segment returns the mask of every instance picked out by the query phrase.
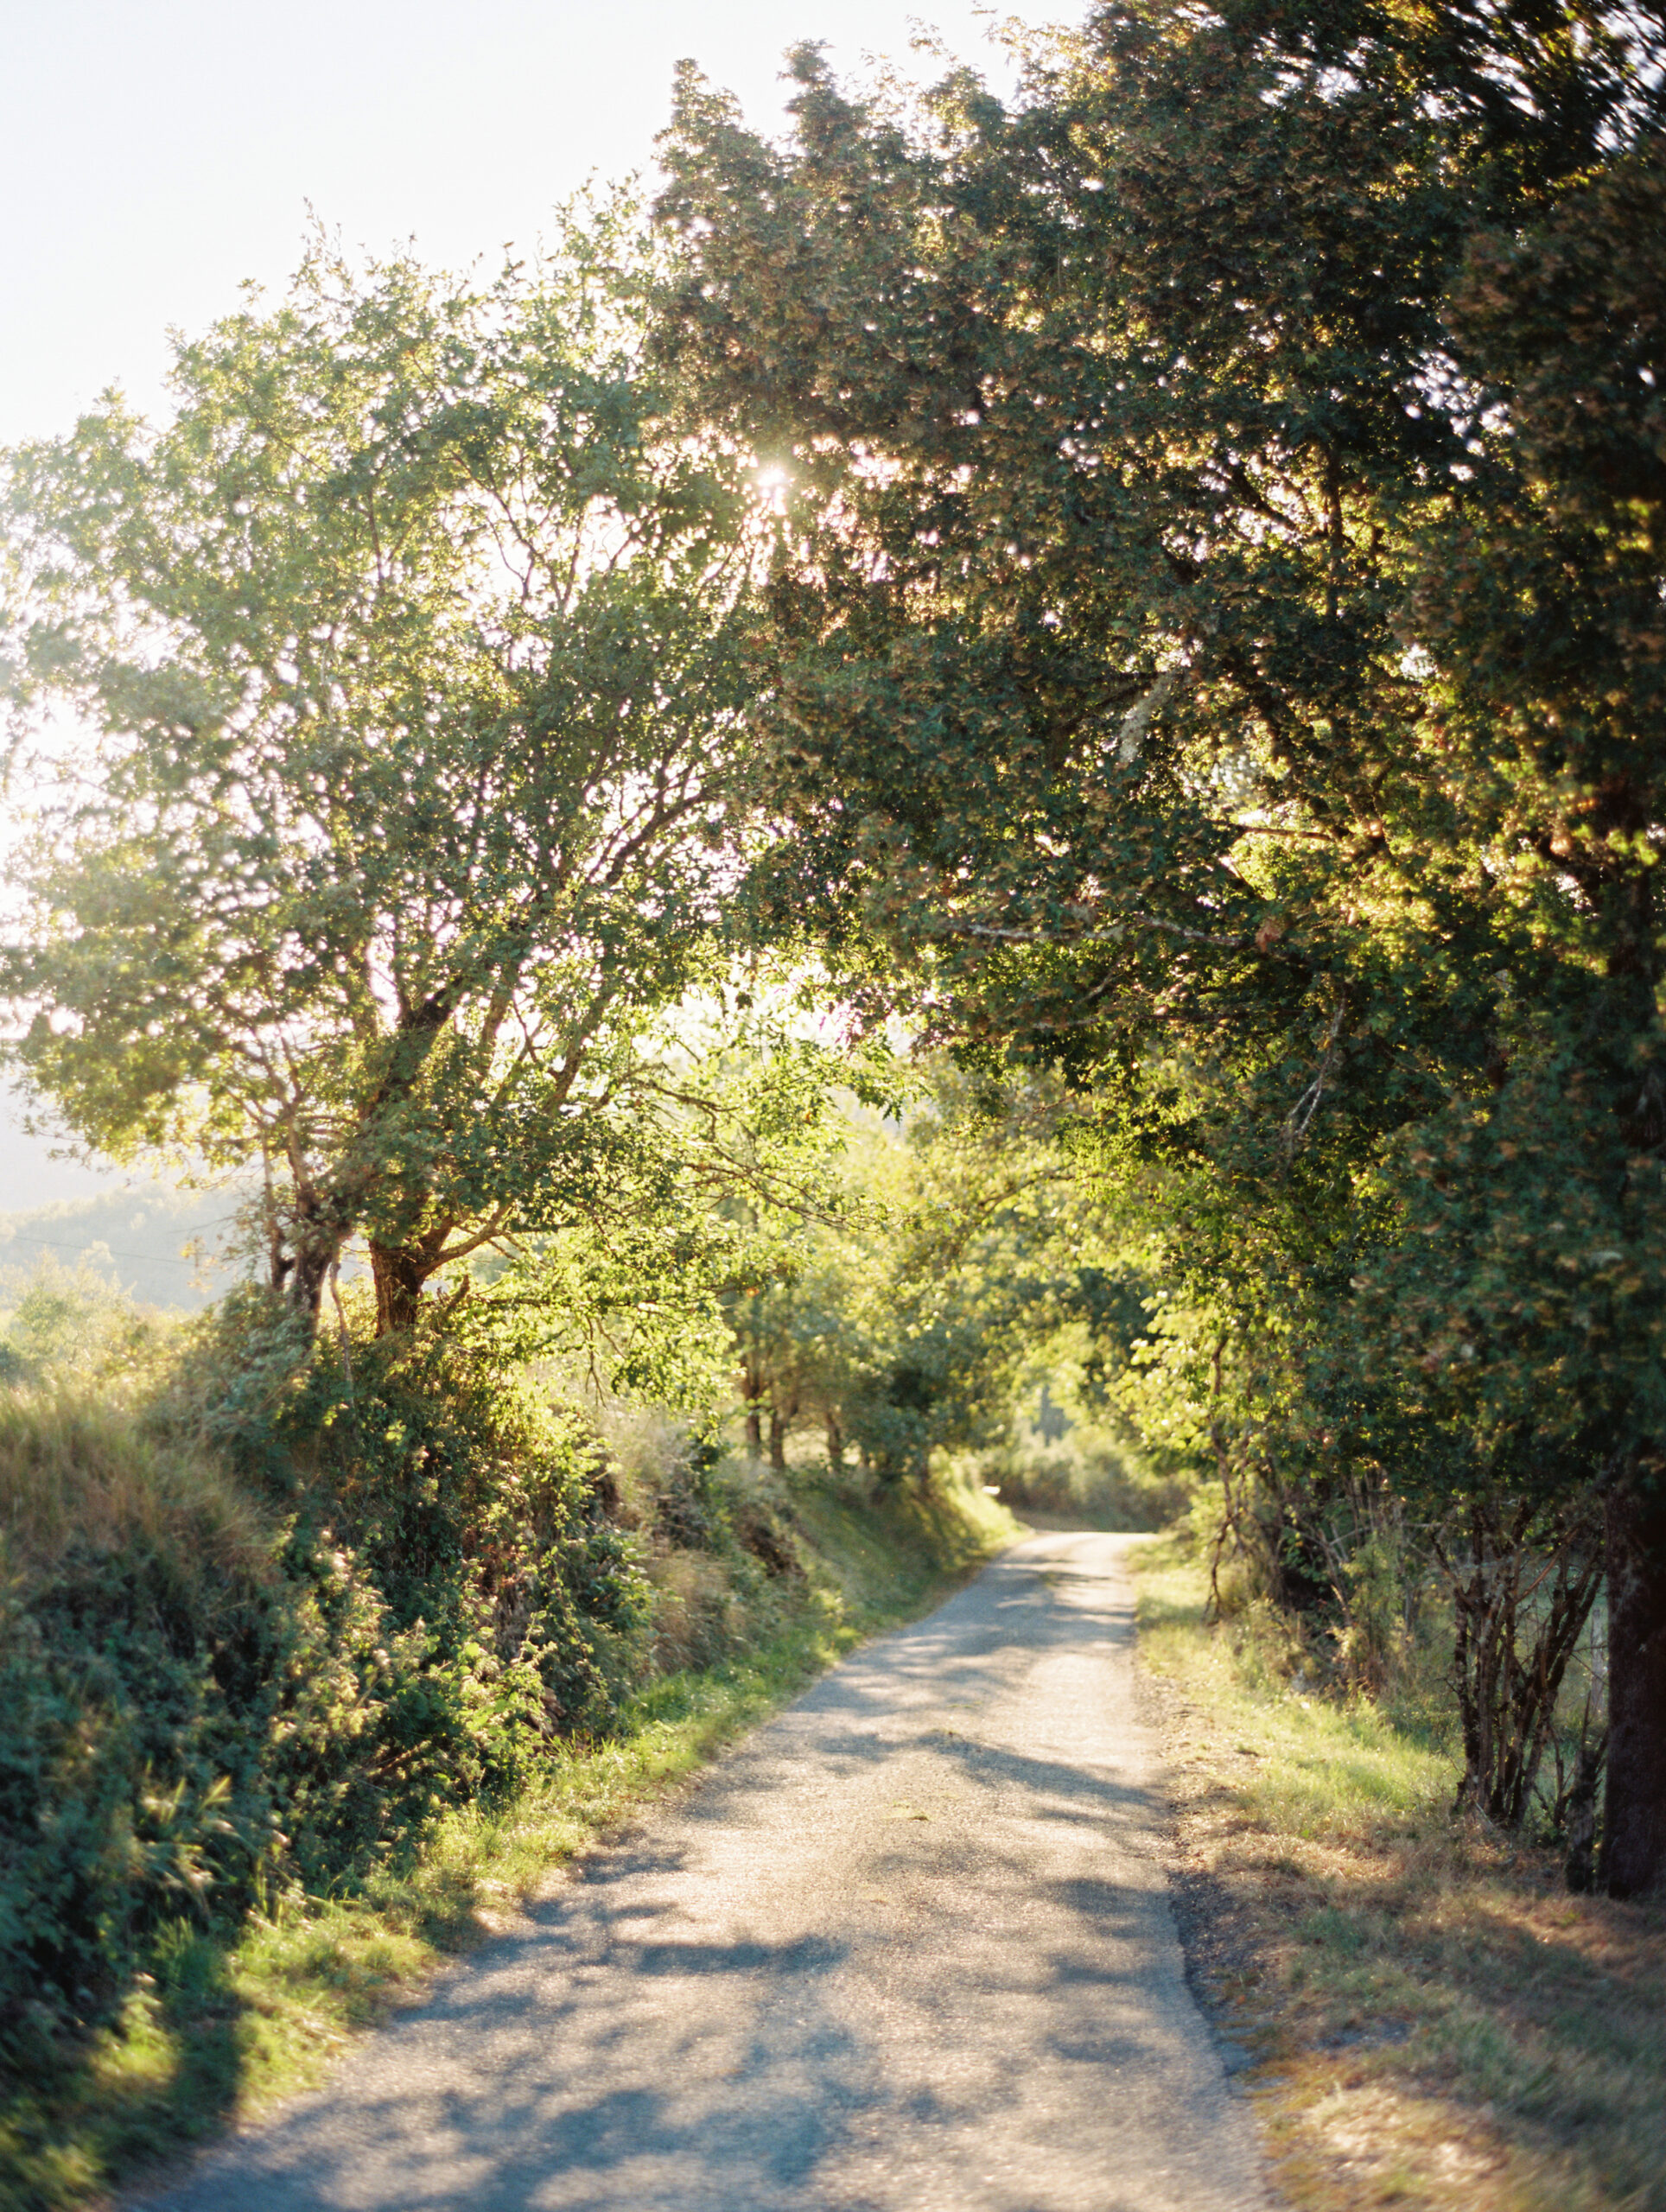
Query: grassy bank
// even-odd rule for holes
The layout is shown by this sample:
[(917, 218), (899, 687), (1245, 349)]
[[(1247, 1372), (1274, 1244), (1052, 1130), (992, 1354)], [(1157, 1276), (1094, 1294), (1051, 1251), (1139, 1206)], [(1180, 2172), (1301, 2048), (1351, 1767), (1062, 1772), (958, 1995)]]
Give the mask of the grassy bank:
[(1243, 2076), (1285, 2196), (1314, 2212), (1396, 2206), (1503, 2212), (1663, 2212), (1666, 2192), (1659, 2129), (1666, 2100), (1666, 1909), (1568, 1896), (1555, 1859), (1451, 1817), (1457, 1766), (1436, 1722), (1417, 1713), (1313, 1696), (1254, 1621), (1204, 1626), (1205, 1574), (1164, 1539), (1136, 1554), (1141, 1654), (1162, 1712), (1175, 1799), (1179, 1909), (1194, 1986), (1248, 2065)]
[(1013, 1533), (1010, 1517), (980, 1492), (953, 1487), (926, 1501), (905, 1497), (874, 1507), (851, 1486), (809, 1483), (772, 1505), (789, 1526), (804, 1581), (766, 1637), (712, 1665), (661, 1675), (630, 1700), (606, 1738), (568, 1747), (511, 1802), (458, 1808), (431, 1829), (419, 1856), (380, 1868), (347, 1897), (289, 1896), (229, 1929), (182, 1917), (114, 2024), (89, 2040), (55, 2080), (7, 2087), (0, 2107), (0, 2204), (8, 2212), (53, 2212), (96, 2202), (107, 2189), (317, 2080), (340, 2048), (410, 1993), (441, 1960), (470, 1948), (549, 1874), (783, 1702), (864, 1636), (915, 1617), (945, 1596)]

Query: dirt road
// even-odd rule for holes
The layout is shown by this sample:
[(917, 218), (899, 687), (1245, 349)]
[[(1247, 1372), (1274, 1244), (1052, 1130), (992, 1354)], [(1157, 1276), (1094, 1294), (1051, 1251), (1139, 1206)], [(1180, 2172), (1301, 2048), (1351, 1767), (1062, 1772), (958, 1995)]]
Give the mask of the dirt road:
[(426, 2001), (356, 2051), (324, 2089), (219, 2152), (162, 2203), (171, 2212), (1242, 2212), (1266, 2203), (1247, 2110), (1229, 2094), (1219, 2056), (1185, 1986), (1152, 1827), (1153, 1751), (1133, 1700), (1131, 1599), (1119, 1563), (1128, 1540), (1098, 1534), (1043, 1534), (1022, 1541), (930, 1619), (867, 1646), (634, 1834), (554, 1885), (521, 1924), (442, 1976)]

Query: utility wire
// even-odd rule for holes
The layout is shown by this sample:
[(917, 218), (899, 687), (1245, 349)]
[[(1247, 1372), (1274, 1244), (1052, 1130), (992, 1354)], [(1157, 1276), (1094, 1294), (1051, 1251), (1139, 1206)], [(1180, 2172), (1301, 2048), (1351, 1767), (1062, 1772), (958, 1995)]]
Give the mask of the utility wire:
[(0, 1248), (8, 1243), (24, 1243), (51, 1250), (79, 1250), (84, 1252), (96, 1246), (114, 1257), (124, 1257), (140, 1263), (195, 1268), (200, 1263), (184, 1258), (173, 1258), (154, 1254), (141, 1254), (109, 1248), (100, 1238), (77, 1247), (72, 1240), (49, 1240), (29, 1236), (20, 1232), (0, 1232)]

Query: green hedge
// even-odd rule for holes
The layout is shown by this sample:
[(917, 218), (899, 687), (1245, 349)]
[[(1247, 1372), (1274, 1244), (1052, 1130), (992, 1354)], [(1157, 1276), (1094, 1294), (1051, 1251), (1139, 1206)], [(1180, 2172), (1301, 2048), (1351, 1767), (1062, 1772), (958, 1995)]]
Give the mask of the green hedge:
[(604, 1470), (582, 1423), (540, 1404), (492, 1360), (437, 1339), (353, 1350), (351, 1373), (336, 1346), (287, 1361), (254, 1300), (200, 1328), (174, 1387), (138, 1414), (115, 1411), (85, 1395), (0, 1389), (0, 2040), (19, 2058), (35, 2038), (114, 2017), (159, 1929), (192, 1916), (226, 1918), (296, 1884), (313, 1892), (350, 1885), (376, 1861), (413, 1845), (442, 1806), (513, 1788), (555, 1738), (603, 1729), (638, 1669), (649, 1595), (626, 1536), (600, 1510)]

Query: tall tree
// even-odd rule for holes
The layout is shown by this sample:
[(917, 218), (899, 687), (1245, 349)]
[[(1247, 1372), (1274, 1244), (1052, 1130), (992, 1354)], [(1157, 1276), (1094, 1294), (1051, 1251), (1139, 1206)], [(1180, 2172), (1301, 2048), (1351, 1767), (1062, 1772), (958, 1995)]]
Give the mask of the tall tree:
[(367, 1236), (382, 1329), (407, 1328), (432, 1274), (506, 1230), (664, 1207), (703, 1124), (656, 1051), (655, 1027), (687, 992), (725, 970), (726, 906), (747, 851), (750, 751), (737, 646), (746, 623), (748, 496), (734, 458), (668, 428), (664, 392), (641, 358), (644, 250), (623, 202), (568, 228), (554, 257), (474, 287), (397, 262), (353, 270), (318, 244), (283, 302), (247, 307), (176, 353), (172, 419), (152, 429), (111, 394), (65, 437), (6, 459), (6, 679), (19, 747), (54, 715), (79, 724), (22, 860), (26, 909), (0, 960), (0, 989), (29, 1017), (15, 1058), (78, 1135), (112, 1152), (177, 1144), (222, 1167), (264, 1165), (273, 1279), (308, 1319), (347, 1238)]
[[(1452, 1438), (1508, 1408), (1556, 1480), (1610, 1491), (1616, 1698), (1606, 1878), (1622, 1893), (1666, 1878), (1666, 1597), (1656, 1283), (1660, 928), (1651, 887), (1666, 810), (1659, 687), (1658, 202), (1666, 21), (1656, 9), (1227, 5), (1211, 13), (1151, 3), (1097, 9), (1079, 39), (1034, 49), (1025, 92), (1009, 110), (963, 72), (921, 98), (849, 99), (804, 49), (791, 146), (767, 147), (692, 77), (682, 86), (664, 207), (687, 251), (672, 321), (707, 418), (791, 476), (772, 594), (771, 688), (759, 715), (800, 842), (788, 895), (820, 897), (831, 930), (872, 930), (903, 950), (943, 1035), (1016, 1041), (1103, 1085), (1149, 1149), (1207, 1171), (1223, 1249), (1259, 1243), (1288, 1342), (1326, 1315), (1323, 1351), (1358, 1405), (1386, 1363), (1401, 1413)], [(1533, 1099), (1552, 1118), (1543, 1143), (1523, 1134)]]
[(1612, 1893), (1630, 1896), (1666, 1878), (1666, 932), (1660, 869), (1666, 841), (1666, 141), (1656, 130), (1615, 145), (1525, 222), (1477, 233), (1448, 308), (1450, 340), (1482, 426), (1466, 496), (1423, 542), (1412, 616), (1435, 662), (1428, 728), (1441, 779), (1453, 798), (1450, 852), (1467, 847), (1477, 897), (1497, 914), (1511, 953), (1495, 977), (1485, 1099), (1455, 1099), (1400, 1141), (1395, 1161), (1410, 1230), (1376, 1286), (1426, 1375), (1462, 1375), (1491, 1424), (1530, 1425), (1537, 1461), (1594, 1465), (1606, 1497), (1612, 1672), (1604, 1878)]
[(822, 1422), (831, 1463), (850, 1445), (881, 1482), (926, 1472), (933, 1451), (979, 1446), (1008, 1425), (1016, 1379), (1037, 1344), (1103, 1307), (1105, 1281), (1078, 1169), (1055, 1140), (1071, 1114), (1056, 1082), (972, 1079), (939, 1061), (900, 1123), (845, 1130), (842, 1165), (847, 1200), (835, 1217), (798, 1224), (726, 1300), (751, 1452), (761, 1456), (766, 1430), (772, 1463), (782, 1468), (792, 1423), (814, 1414)]

